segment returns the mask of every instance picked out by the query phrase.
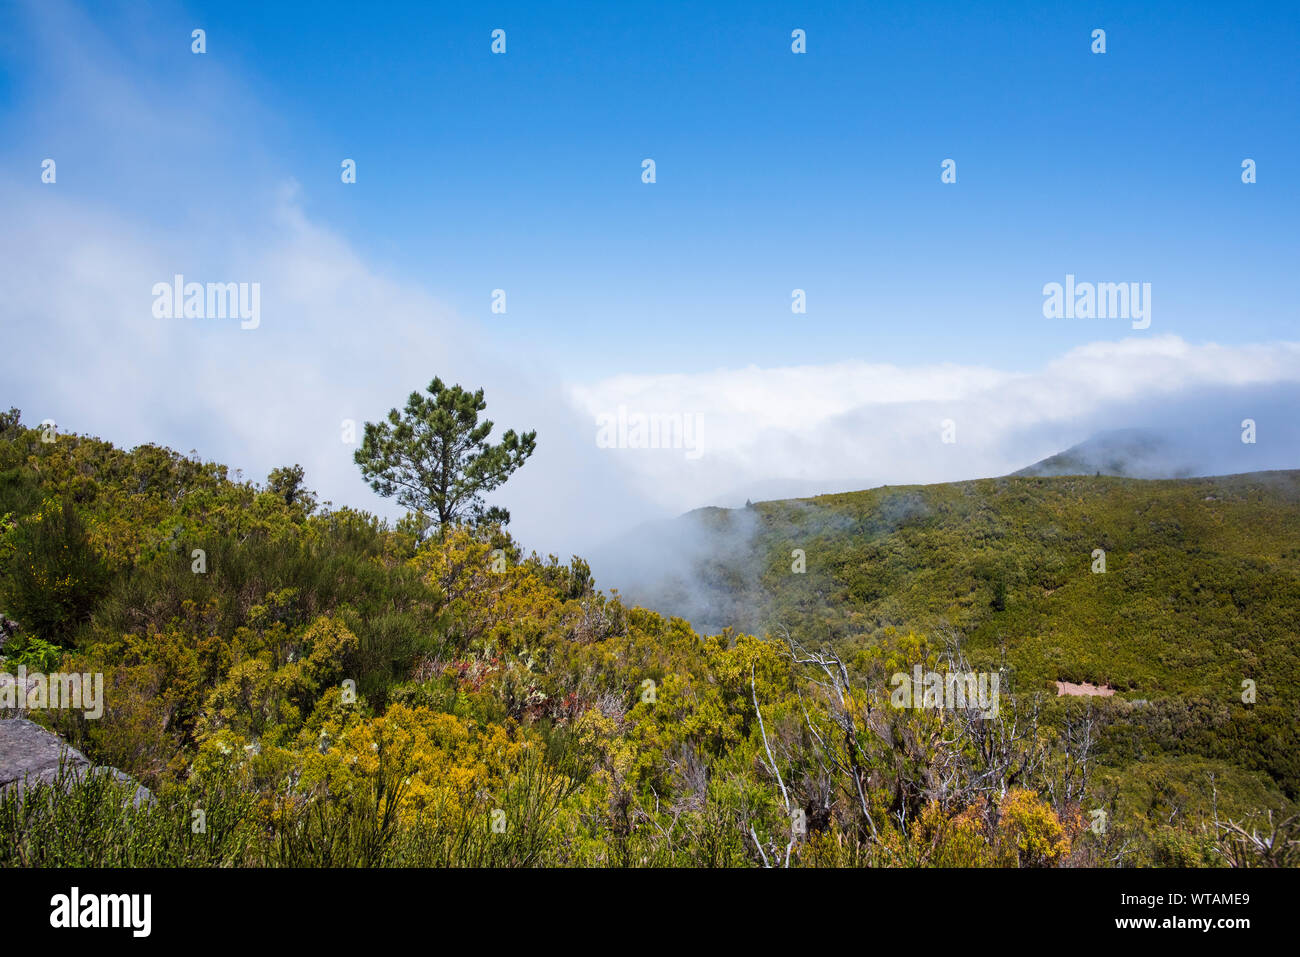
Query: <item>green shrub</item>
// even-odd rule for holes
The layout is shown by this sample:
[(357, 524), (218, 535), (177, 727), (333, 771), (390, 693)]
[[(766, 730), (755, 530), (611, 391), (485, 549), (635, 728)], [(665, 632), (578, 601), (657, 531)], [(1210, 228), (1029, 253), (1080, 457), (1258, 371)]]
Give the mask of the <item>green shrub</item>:
[(4, 659), (5, 667), (8, 671), (24, 665), (29, 671), (52, 672), (57, 668), (63, 656), (63, 650), (50, 642), (32, 636), (18, 635), (4, 647)]
[(69, 501), (47, 500), (37, 511), (14, 524), (4, 535), (3, 566), (0, 570), (0, 607), (19, 622), (25, 632), (55, 643), (64, 643), (90, 615), (107, 582), (107, 573), (102, 561), (91, 546), (75, 507)]

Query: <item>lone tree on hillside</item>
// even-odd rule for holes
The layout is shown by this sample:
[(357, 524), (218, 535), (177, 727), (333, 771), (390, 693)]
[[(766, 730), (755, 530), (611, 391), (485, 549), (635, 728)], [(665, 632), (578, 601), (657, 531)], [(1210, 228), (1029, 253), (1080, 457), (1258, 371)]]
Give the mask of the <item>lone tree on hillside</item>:
[(509, 512), (502, 507), (487, 508), (481, 497), (499, 486), (535, 451), (535, 430), (518, 435), (510, 429), (496, 446), (486, 441), (494, 425), (489, 419), (479, 423), (479, 415), (486, 407), (482, 388), (471, 394), (458, 385), (448, 387), (436, 377), (427, 389), (428, 397), (413, 391), (407, 401), (404, 414), (392, 408), (385, 422), (365, 423), (364, 440), (353, 457), (373, 489), (385, 497), (397, 495), (398, 503), (432, 519), (440, 534), (449, 525), (457, 523), (509, 522)]

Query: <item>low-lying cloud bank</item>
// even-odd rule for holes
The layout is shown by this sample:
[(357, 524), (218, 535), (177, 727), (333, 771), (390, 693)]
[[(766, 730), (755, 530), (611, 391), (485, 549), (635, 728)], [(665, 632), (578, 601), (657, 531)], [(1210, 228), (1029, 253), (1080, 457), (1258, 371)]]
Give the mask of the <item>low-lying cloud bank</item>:
[[(1072, 350), (1035, 372), (1019, 373), (948, 363), (914, 368), (850, 361), (827, 366), (726, 370), (700, 375), (622, 376), (571, 389), (571, 397), (592, 422), (613, 417), (629, 421), (625, 447), (604, 449), (634, 489), (671, 512), (708, 504), (734, 506), (745, 501), (896, 484), (943, 482), (1011, 473), (1106, 430), (1141, 428), (1164, 435), (1170, 475), (1300, 467), (1296, 411), (1300, 410), (1300, 342), (1236, 346), (1191, 343), (1170, 335), (1092, 343)], [(694, 448), (643, 448), (657, 423), (661, 437), (678, 418), (693, 422)], [(1247, 418), (1255, 423), (1254, 442), (1242, 442)]]

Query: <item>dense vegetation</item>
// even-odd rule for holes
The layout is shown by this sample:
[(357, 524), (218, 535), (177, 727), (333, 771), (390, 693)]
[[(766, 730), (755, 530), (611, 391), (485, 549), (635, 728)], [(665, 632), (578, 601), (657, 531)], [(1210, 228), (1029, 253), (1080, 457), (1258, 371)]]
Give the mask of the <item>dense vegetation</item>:
[[(1253, 775), (1259, 787), (1296, 799), (1300, 791), (1300, 471), (1161, 481), (1094, 476), (1013, 477), (919, 487), (896, 487), (692, 513), (661, 540), (691, 542), (689, 566), (630, 594), (656, 607), (676, 607), (696, 620), (725, 621), (760, 634), (784, 626), (824, 641), (847, 656), (878, 643), (893, 631), (957, 632), (976, 667), (1008, 666), (1020, 694), (1056, 695), (1056, 680), (1112, 687), (1118, 694), (1102, 702), (1111, 721), (1097, 753), (1113, 766), (1187, 756), (1165, 767), (1200, 768), (1204, 757), (1225, 761)], [(1247, 707), (1242, 698), (1245, 680), (1254, 683), (1255, 701)], [(794, 549), (803, 552), (802, 573), (794, 572)]]
[[(447, 524), (425, 540), (419, 519), (391, 526), (362, 511), (319, 505), (295, 466), (275, 470), (264, 484), (232, 479), (225, 468), (151, 445), (125, 452), (97, 439), (24, 428), (16, 411), (0, 418), (0, 610), (18, 626), (0, 650), (6, 664), (105, 674), (107, 708), (99, 721), (66, 710), (32, 713), (99, 762), (126, 770), (155, 791), (158, 800), (135, 809), (108, 776), (0, 796), (0, 862), (11, 865), (998, 865), (1295, 863), (1286, 826), (1296, 795), (1297, 476), (1158, 484), (1086, 479), (1018, 479), (757, 505), (759, 569), (714, 563), (706, 573), (755, 605), (749, 631), (700, 636), (687, 624), (597, 592), (587, 563), (527, 555), (498, 524)], [(1003, 669), (998, 715), (891, 707), (890, 675), (924, 669)], [(1056, 677), (1116, 683), (1125, 693), (1107, 701), (1053, 698), (1044, 683)], [(1107, 547), (1108, 574), (1089, 575), (1092, 548)], [(1258, 704), (1241, 703), (1240, 680), (1258, 679)], [(790, 574), (790, 549), (807, 550), (807, 574)]]

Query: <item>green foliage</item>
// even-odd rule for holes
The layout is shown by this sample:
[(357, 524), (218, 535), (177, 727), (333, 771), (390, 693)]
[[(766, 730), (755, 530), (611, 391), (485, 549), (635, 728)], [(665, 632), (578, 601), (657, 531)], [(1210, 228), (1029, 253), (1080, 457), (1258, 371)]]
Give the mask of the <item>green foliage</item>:
[[(463, 470), (438, 537), (421, 542), (423, 527), (316, 504), (299, 466), (274, 470), (263, 488), (156, 445), (125, 451), (86, 436), (43, 442), (14, 415), (0, 419), (1, 606), (21, 623), (6, 655), (105, 676), (105, 715), (95, 722), (67, 710), (40, 716), (96, 762), (121, 768), (155, 790), (156, 800), (136, 808), (112, 777), (97, 774), (0, 794), (0, 866), (783, 866), (922, 866), (1215, 865), (1277, 862), (1253, 850), (1252, 828), (1293, 826), (1295, 657), (1278, 636), (1296, 623), (1295, 477), (1127, 484), (1107, 479), (1024, 479), (870, 493), (709, 513), (705, 519), (752, 543), (753, 565), (718, 555), (703, 570), (733, 618), (781, 622), (778, 640), (725, 629), (713, 635), (595, 590), (587, 562), (529, 555), (472, 500), (531, 453), (532, 433), (492, 452), (477, 418), (482, 398), (435, 384), (434, 399), (411, 404), (403, 440), (460, 443), (460, 462), (495, 460)], [(1000, 717), (962, 726), (953, 715), (890, 707), (889, 676), (913, 667), (942, 668), (946, 633), (963, 632), (970, 666), (1004, 670)], [(1122, 693), (1090, 705), (1042, 696), (1054, 678), (1115, 682)], [(1259, 677), (1259, 702), (1243, 707), (1236, 689), (1243, 667)], [(808, 574), (790, 575), (790, 543), (807, 550)], [(1092, 547), (1108, 549), (1107, 576), (1087, 572)], [(397, 439), (397, 413), (374, 436), (372, 451)], [(1209, 487), (1225, 514), (1205, 516), (1197, 503)], [(1110, 815), (1104, 835), (1086, 829), (1094, 808)], [(1081, 726), (1089, 721), (1090, 760), (1080, 759)], [(193, 550), (205, 551), (206, 571), (194, 571)]]
[(495, 446), (487, 441), (494, 425), (489, 419), (479, 423), (479, 415), (486, 407), (482, 389), (472, 393), (457, 385), (448, 387), (437, 377), (427, 388), (428, 398), (412, 391), (403, 413), (392, 408), (386, 422), (366, 423), (363, 442), (353, 457), (374, 490), (387, 497), (397, 495), (399, 503), (416, 512), (429, 515), (440, 531), (459, 521), (508, 523), (509, 513), (500, 507), (487, 508), (481, 497), (501, 485), (535, 450), (536, 432), (518, 434), (509, 429)]
[(66, 640), (91, 613), (106, 584), (106, 572), (102, 561), (91, 546), (75, 506), (68, 500), (49, 499), (37, 511), (18, 520), (4, 534), (4, 541), (0, 548), (0, 605), (29, 632), (55, 643)]
[[(1112, 719), (1100, 745), (1102, 761), (1114, 768), (1156, 753), (1221, 759), (1263, 776), (1294, 800), (1300, 797), (1300, 729), (1293, 706), (1300, 694), (1300, 555), (1300, 472), (1291, 471), (1155, 482), (1102, 476), (1012, 477), (920, 487), (891, 487), (727, 510), (702, 510), (684, 518), (693, 537), (715, 543), (679, 574), (688, 586), (678, 589), (670, 579), (659, 591), (635, 596), (660, 607), (740, 630), (765, 630), (777, 621), (795, 633), (824, 639), (847, 656), (881, 643), (889, 629), (932, 634), (951, 628), (963, 634), (973, 663), (985, 669), (1007, 663), (1019, 690), (1056, 696), (1056, 680), (1112, 686), (1118, 695), (1101, 705)], [(806, 550), (807, 574), (790, 574), (790, 548)], [(1255, 704), (1242, 702), (1244, 678), (1260, 686)], [(1106, 573), (1094, 573), (1092, 552), (1106, 550)]]
[(1056, 813), (1033, 792), (1017, 788), (1006, 793), (998, 807), (999, 824), (998, 831), (1000, 851), (1009, 863), (1024, 867), (1052, 866), (1069, 852), (1070, 842)]
[(305, 471), (301, 465), (296, 465), (283, 467), (272, 470), (268, 477), (266, 491), (271, 494), (283, 499), (286, 505), (300, 507), (304, 514), (310, 514), (316, 508), (316, 495), (304, 487)]
[(19, 635), (6, 644), (3, 649), (3, 656), (0, 660), (6, 669), (12, 670), (24, 665), (30, 671), (49, 673), (56, 669), (63, 657), (63, 650), (56, 645), (39, 638), (23, 635)]

